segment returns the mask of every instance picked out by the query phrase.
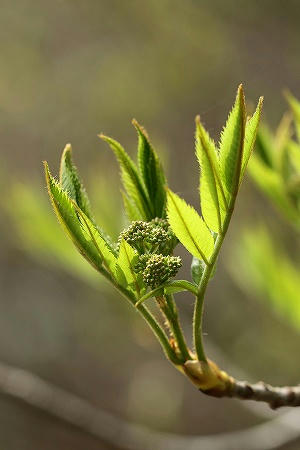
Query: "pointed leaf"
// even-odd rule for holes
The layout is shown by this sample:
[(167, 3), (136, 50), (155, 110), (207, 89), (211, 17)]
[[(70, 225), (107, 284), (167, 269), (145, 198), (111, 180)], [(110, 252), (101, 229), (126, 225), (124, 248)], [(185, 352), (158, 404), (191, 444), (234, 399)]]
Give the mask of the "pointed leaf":
[(75, 201), (81, 210), (91, 219), (90, 203), (85, 190), (79, 178), (77, 169), (72, 160), (72, 148), (70, 144), (67, 144), (64, 150), (61, 158), (60, 169), (60, 184), (63, 190), (67, 192), (70, 198)]
[(167, 207), (169, 223), (173, 231), (179, 240), (192, 255), (208, 263), (214, 248), (214, 240), (208, 228), (202, 219), (192, 206), (188, 205), (184, 200), (168, 189), (167, 194)]
[(164, 285), (162, 285), (150, 291), (138, 299), (138, 300), (135, 304), (136, 308), (137, 307), (141, 304), (148, 299), (159, 296), (163, 294)]
[(111, 249), (107, 244), (105, 239), (93, 223), (75, 203), (74, 205), (75, 209), (80, 219), (80, 223), (86, 240), (91, 242), (95, 247), (100, 255), (103, 262), (109, 272), (113, 275), (115, 271), (115, 267), (117, 259)]
[(274, 167), (274, 150), (273, 152), (274, 145), (274, 141), (273, 136), (270, 129), (265, 123), (261, 123), (259, 127), (255, 144), (255, 153), (269, 168)]
[(119, 255), (117, 261), (117, 265), (122, 271), (124, 275), (126, 281), (126, 285), (125, 287), (129, 286), (133, 288), (133, 291), (140, 292), (141, 285), (140, 278), (134, 269), (135, 266), (138, 261), (138, 255), (136, 251), (123, 239), (121, 240)]
[(198, 292), (198, 287), (194, 284), (186, 280), (174, 280), (169, 282), (164, 285), (164, 293), (167, 294), (174, 294), (179, 292), (188, 291), (192, 292), (196, 296)]
[(159, 159), (150, 142), (146, 132), (138, 123), (135, 119), (132, 122), (136, 129), (139, 137), (138, 146), (138, 156), (139, 168), (146, 188), (152, 211), (153, 218), (157, 217), (161, 218), (165, 217), (166, 194), (165, 187), (165, 177)]
[(192, 280), (198, 285), (200, 282), (205, 268), (205, 264), (202, 261), (195, 257), (193, 257), (191, 265), (191, 270)]
[(101, 272), (102, 270), (102, 258), (95, 246), (91, 241), (86, 239), (76, 212), (74, 204), (65, 192), (61, 188), (59, 184), (51, 175), (47, 163), (44, 163), (45, 169), (45, 173), (49, 195), (55, 212), (64, 229), (79, 251), (91, 264), (95, 268)]
[(286, 92), (285, 95), (288, 102), (293, 113), (294, 117), (297, 135), (299, 143), (300, 143), (300, 103), (290, 92)]
[(141, 180), (137, 170), (136, 166), (124, 149), (118, 142), (113, 139), (108, 137), (101, 134), (99, 137), (108, 143), (111, 148), (115, 154), (118, 161), (120, 165), (122, 178), (123, 183), (128, 196), (132, 202), (134, 202), (140, 213), (143, 220), (151, 220), (152, 218), (151, 209), (149, 203), (142, 180)]
[(200, 193), (201, 209), (203, 217), (206, 223), (211, 230), (218, 233), (222, 230), (223, 223), (226, 213), (226, 199), (219, 171), (219, 167), (215, 145), (202, 125), (199, 116), (196, 119), (196, 153), (199, 163), (201, 171), (200, 178)]
[(125, 192), (121, 192), (122, 197), (125, 211), (127, 216), (130, 221), (134, 221), (143, 220), (143, 217), (140, 212), (136, 205), (128, 196)]
[(252, 117), (247, 121), (245, 129), (245, 139), (242, 158), (242, 165), (240, 179), (240, 183), (242, 180), (253, 148), (255, 142), (261, 115), (261, 113), (263, 102), (263, 97), (260, 97), (257, 107)]
[(245, 109), (244, 94), (242, 86), (240, 84), (237, 94), (235, 102), (222, 133), (219, 152), (220, 154), (220, 166), (223, 179), (228, 192), (228, 198), (230, 199), (235, 195), (240, 176), (243, 150), (245, 126)]

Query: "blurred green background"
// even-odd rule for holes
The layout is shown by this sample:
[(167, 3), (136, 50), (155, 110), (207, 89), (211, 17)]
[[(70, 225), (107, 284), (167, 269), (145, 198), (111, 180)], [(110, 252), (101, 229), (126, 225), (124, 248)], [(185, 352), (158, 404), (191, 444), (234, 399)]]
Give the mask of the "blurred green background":
[[(29, 370), (121, 417), (159, 430), (196, 435), (238, 430), (263, 421), (239, 402), (203, 397), (165, 361), (157, 343), (142, 321), (76, 253), (57, 224), (46, 195), (41, 161), (47, 159), (53, 172), (57, 171), (60, 154), (67, 141), (72, 143), (76, 163), (89, 192), (99, 223), (116, 237), (123, 226), (117, 164), (112, 155), (96, 136), (101, 131), (119, 140), (132, 156), (136, 146), (136, 136), (130, 121), (134, 117), (145, 126), (157, 150), (161, 152), (172, 188), (198, 207), (198, 170), (194, 155), (194, 117), (198, 113), (213, 137), (217, 138), (233, 101), (238, 84), (243, 81), (248, 99), (254, 103), (261, 94), (265, 96), (264, 117), (274, 128), (287, 108), (281, 91), (287, 87), (300, 98), (300, 9), (297, 0), (232, 1), (168, 0), (100, 0), (0, 1), (0, 30), (1, 70), (0, 75), (1, 125), (0, 184), (2, 194), (0, 204), (0, 358), (4, 361)], [(236, 211), (216, 275), (207, 295), (205, 325), (207, 343), (221, 349), (230, 362), (247, 373), (251, 380), (263, 379), (271, 383), (286, 384), (299, 382), (300, 361), (290, 356), (299, 354), (299, 331), (255, 296), (233, 277), (240, 268), (231, 248), (238, 246), (243, 229), (262, 222), (277, 238), (291, 257), (297, 260), (299, 237), (247, 178), (241, 191)], [(110, 449), (109, 445), (46, 415), (4, 397), (0, 397), (0, 447), (6, 450)], [(186, 332), (191, 320), (192, 298), (182, 295), (178, 300)], [(300, 442), (284, 446), (285, 450), (299, 448)]]

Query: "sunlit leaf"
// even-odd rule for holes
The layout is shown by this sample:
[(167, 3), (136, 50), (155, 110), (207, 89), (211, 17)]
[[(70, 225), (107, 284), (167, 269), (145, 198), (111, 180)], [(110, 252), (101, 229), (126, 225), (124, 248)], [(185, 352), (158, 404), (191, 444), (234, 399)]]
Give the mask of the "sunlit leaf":
[(138, 147), (138, 160), (140, 172), (145, 185), (152, 210), (152, 218), (158, 217), (161, 218), (165, 217), (166, 195), (165, 187), (166, 183), (162, 167), (158, 157), (151, 144), (145, 130), (140, 126), (136, 120), (133, 120), (133, 124), (137, 130), (139, 138)]
[(214, 143), (202, 125), (198, 116), (196, 119), (196, 153), (199, 163), (201, 171), (200, 176), (200, 198), (202, 215), (206, 223), (211, 230), (218, 233), (221, 232), (227, 208), (224, 190), (219, 171), (219, 163), (216, 149)]
[(214, 245), (214, 241), (212, 235), (203, 220), (192, 206), (188, 205), (184, 200), (168, 189), (167, 194), (168, 203), (167, 204), (168, 217), (171, 228), (179, 240), (192, 255), (208, 263), (210, 257), (213, 251)]
[(240, 177), (242, 161), (245, 126), (245, 103), (242, 85), (239, 86), (234, 105), (230, 113), (225, 126), (222, 132), (221, 137), (219, 153), (220, 155), (220, 166), (222, 175), (228, 194), (229, 199), (235, 194)]
[(152, 216), (148, 198), (142, 181), (138, 173), (136, 166), (124, 149), (118, 142), (113, 139), (108, 137), (101, 134), (99, 137), (108, 143), (111, 148), (115, 154), (120, 166), (121, 170), (122, 181), (128, 196), (133, 203), (134, 203), (140, 214), (140, 220), (151, 220)]
[(255, 143), (257, 133), (260, 120), (262, 107), (263, 103), (263, 97), (260, 97), (257, 107), (254, 113), (250, 119), (246, 121), (245, 134), (243, 151), (242, 160), (242, 164), (240, 178), (240, 182), (242, 181), (251, 153)]
[(102, 257), (92, 241), (86, 238), (78, 217), (75, 205), (65, 192), (61, 188), (59, 184), (51, 175), (47, 163), (45, 163), (45, 172), (49, 195), (54, 209), (59, 221), (62, 225), (64, 229), (79, 251), (96, 269), (101, 271), (102, 267)]
[[(124, 276), (126, 281), (126, 285), (124, 287), (128, 286), (133, 288), (133, 290), (139, 293), (141, 288), (141, 277), (135, 272), (134, 268), (138, 260), (138, 255), (136, 251), (123, 239), (122, 240), (120, 246), (119, 255), (117, 261), (117, 268), (121, 269), (121, 273), (125, 275)], [(122, 284), (122, 281), (119, 276), (120, 272), (117, 271), (116, 274)]]
[(76, 167), (73, 162), (72, 157), (72, 149), (70, 144), (67, 144), (64, 150), (61, 158), (60, 169), (60, 184), (63, 190), (67, 192), (70, 198), (75, 201), (81, 210), (91, 219), (90, 203), (85, 190), (79, 178), (78, 172)]

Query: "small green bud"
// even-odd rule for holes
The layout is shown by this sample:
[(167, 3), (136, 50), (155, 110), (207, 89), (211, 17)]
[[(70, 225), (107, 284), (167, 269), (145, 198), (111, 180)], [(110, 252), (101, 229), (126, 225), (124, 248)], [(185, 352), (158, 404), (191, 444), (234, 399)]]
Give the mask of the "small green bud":
[(181, 266), (182, 262), (180, 257), (158, 255), (153, 253), (147, 261), (145, 269), (142, 274), (144, 283), (152, 288), (152, 289), (159, 286), (163, 283), (174, 277), (177, 273)]
[(120, 244), (121, 240), (124, 239), (141, 254), (148, 253), (146, 254), (156, 253), (166, 255), (171, 254), (178, 242), (176, 237), (168, 224), (167, 220), (156, 218), (150, 222), (136, 221), (132, 222), (130, 226), (120, 234), (118, 242)]

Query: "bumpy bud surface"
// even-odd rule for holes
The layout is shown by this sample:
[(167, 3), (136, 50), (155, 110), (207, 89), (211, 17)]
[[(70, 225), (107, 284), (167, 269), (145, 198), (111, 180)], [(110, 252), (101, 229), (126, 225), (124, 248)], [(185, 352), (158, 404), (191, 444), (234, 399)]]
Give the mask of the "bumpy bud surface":
[(137, 250), (140, 255), (146, 253), (154, 253), (166, 255), (170, 255), (178, 242), (176, 237), (170, 227), (167, 220), (156, 218), (150, 222), (136, 221), (132, 222), (130, 226), (119, 235), (119, 244), (123, 238), (133, 247)]
[(146, 262), (146, 266), (142, 274), (144, 283), (152, 288), (157, 287), (175, 276), (180, 268), (182, 263), (180, 257), (157, 255), (159, 254), (152, 254)]

